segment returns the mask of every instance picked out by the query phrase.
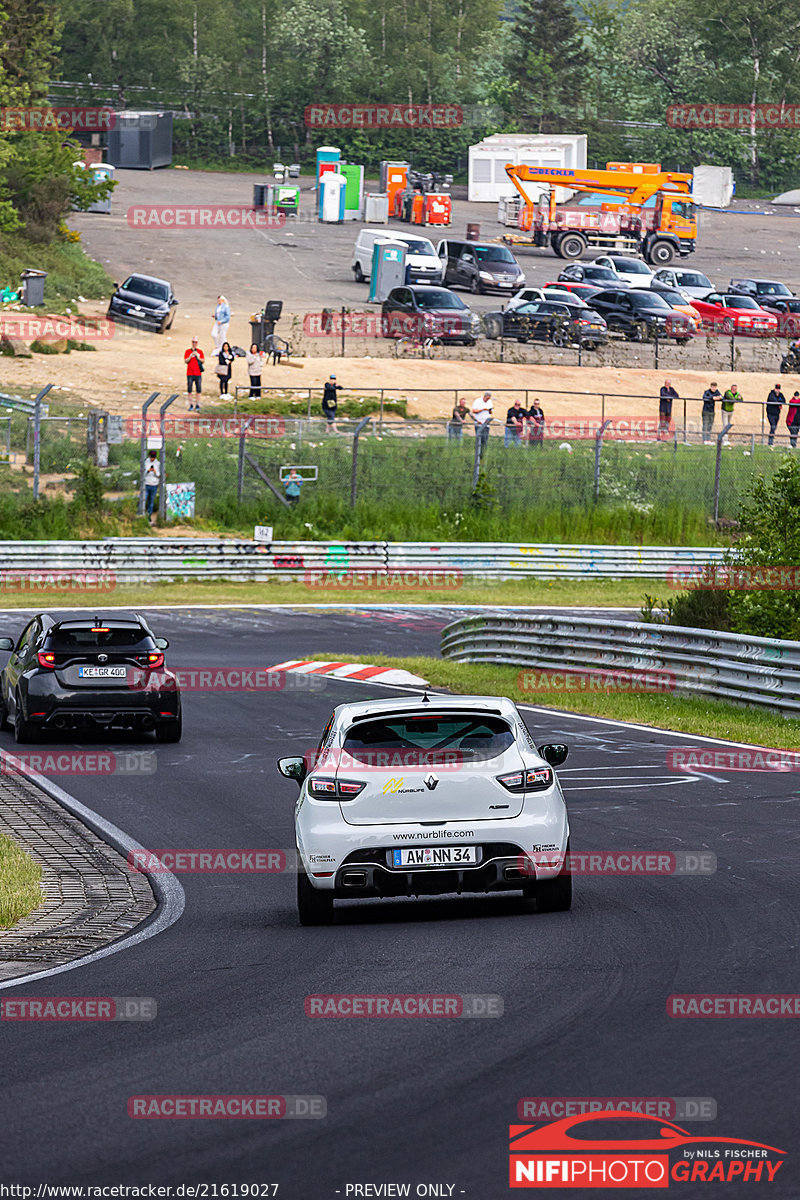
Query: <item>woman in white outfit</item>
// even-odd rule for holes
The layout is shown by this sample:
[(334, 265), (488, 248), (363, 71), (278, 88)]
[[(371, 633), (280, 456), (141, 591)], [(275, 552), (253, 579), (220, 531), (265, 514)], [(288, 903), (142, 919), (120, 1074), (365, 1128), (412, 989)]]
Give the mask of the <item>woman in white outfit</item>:
[(214, 318), (214, 324), (212, 328), (212, 336), (215, 352), (218, 353), (222, 345), (227, 339), (231, 314), (227, 299), (220, 294), (213, 314)]

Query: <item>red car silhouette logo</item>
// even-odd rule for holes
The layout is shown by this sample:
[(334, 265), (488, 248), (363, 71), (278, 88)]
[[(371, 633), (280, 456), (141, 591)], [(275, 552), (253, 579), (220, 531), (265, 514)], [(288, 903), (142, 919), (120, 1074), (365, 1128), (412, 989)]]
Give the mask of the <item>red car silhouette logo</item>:
[[(510, 1149), (513, 1153), (551, 1151), (585, 1152), (590, 1151), (668, 1151), (675, 1148), (694, 1145), (724, 1144), (753, 1147), (784, 1155), (784, 1151), (761, 1143), (735, 1138), (711, 1136), (695, 1136), (677, 1125), (646, 1115), (623, 1110), (607, 1110), (602, 1113), (568, 1117), (540, 1127), (511, 1126)], [(623, 1140), (616, 1138), (603, 1138), (603, 1126), (621, 1120), (638, 1123), (644, 1136)], [(575, 1126), (596, 1126), (596, 1137), (573, 1137), (570, 1132)], [(648, 1129), (652, 1130), (652, 1136), (647, 1136)]]

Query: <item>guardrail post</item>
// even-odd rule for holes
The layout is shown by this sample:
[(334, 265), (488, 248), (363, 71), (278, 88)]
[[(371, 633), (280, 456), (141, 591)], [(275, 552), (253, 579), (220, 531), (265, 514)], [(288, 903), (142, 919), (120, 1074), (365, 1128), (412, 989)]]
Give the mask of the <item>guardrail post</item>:
[(159, 428), (161, 436), (160, 459), (159, 515), (159, 520), (164, 520), (166, 513), (166, 489), (165, 466), (165, 450), (164, 419), (166, 411), (173, 402), (179, 398), (177, 393), (169, 397), (160, 408)]
[(47, 395), (54, 385), (49, 383), (38, 394), (34, 400), (34, 416), (33, 420), (34, 436), (34, 452), (33, 499), (38, 500), (39, 494), (40, 452), (41, 408), (41, 400)]
[(732, 427), (732, 422), (730, 422), (723, 427), (717, 437), (716, 459), (715, 470), (714, 493), (714, 503), (713, 518), (716, 525), (719, 517), (719, 504), (721, 472), (721, 452), (724, 438)]
[(365, 416), (357, 425), (354, 432), (352, 458), (350, 503), (352, 508), (355, 506), (357, 491), (357, 464), (359, 437), (362, 430), (370, 420), (370, 416)]
[(240, 505), (243, 498), (244, 467), (245, 463), (246, 438), (247, 432), (254, 418), (250, 417), (246, 421), (244, 425), (240, 430), (238, 452), (237, 500)]
[(611, 422), (610, 419), (603, 422), (597, 432), (595, 439), (594, 483), (594, 501), (596, 504), (599, 500), (600, 484), (600, 465), (604, 431)]
[(139, 516), (145, 515), (145, 496), (144, 483), (145, 465), (147, 453), (147, 413), (150, 406), (158, 397), (160, 393), (155, 391), (142, 405), (142, 425), (140, 433), (140, 465), (139, 498), (137, 511)]

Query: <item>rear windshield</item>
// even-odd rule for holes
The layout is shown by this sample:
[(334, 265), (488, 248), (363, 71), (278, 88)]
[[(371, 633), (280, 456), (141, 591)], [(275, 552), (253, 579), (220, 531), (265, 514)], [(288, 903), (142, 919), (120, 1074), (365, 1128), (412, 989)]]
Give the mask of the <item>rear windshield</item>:
[(166, 285), (151, 279), (135, 276), (131, 276), (122, 284), (122, 289), (133, 292), (140, 295), (156, 299), (167, 299), (168, 295), (168, 289)]
[(152, 637), (140, 626), (110, 626), (102, 623), (98, 626), (83, 625), (79, 626), (64, 626), (53, 629), (47, 636), (46, 642), (48, 649), (61, 651), (87, 649), (124, 648), (148, 649), (153, 647)]
[(609, 268), (603, 267), (585, 267), (584, 272), (585, 278), (592, 278), (615, 281), (619, 276)]
[(375, 750), (423, 752), (425, 761), (435, 762), (456, 751), (470, 761), (487, 760), (500, 755), (514, 744), (514, 735), (508, 724), (499, 718), (481, 714), (439, 714), (377, 719), (357, 724), (348, 731), (343, 748), (358, 760), (360, 753), (364, 761), (374, 761)]

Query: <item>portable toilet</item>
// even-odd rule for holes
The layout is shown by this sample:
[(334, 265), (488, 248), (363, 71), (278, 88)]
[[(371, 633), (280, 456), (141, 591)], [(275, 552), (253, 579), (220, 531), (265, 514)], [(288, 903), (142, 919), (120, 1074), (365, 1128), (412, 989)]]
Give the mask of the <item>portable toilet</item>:
[(299, 201), (300, 189), (298, 185), (281, 183), (271, 183), (266, 185), (265, 194), (265, 207), (272, 212), (281, 212), (287, 215), (297, 216), (299, 208)]
[(388, 239), (376, 239), (373, 249), (369, 301), (381, 302), (385, 300), (392, 289), (403, 285), (405, 281), (406, 267), (405, 263), (407, 248), (406, 243)]
[(364, 180), (364, 169), (363, 165), (341, 164), (339, 170), (346, 180), (344, 220), (360, 220), (363, 210)]
[(317, 149), (316, 160), (316, 175), (317, 187), (319, 187), (321, 178), (323, 174), (333, 171), (338, 171), (340, 162), (341, 152), (339, 148), (331, 147), (321, 147)]
[[(95, 183), (107, 180), (113, 180), (115, 169), (113, 165), (100, 162), (92, 164), (87, 164), (81, 161), (75, 161), (74, 166), (84, 168), (91, 177), (91, 182)], [(93, 213), (111, 213), (111, 194), (104, 199), (93, 202), (85, 211)]]
[(376, 193), (368, 193), (365, 197), (365, 223), (388, 223), (389, 214), (388, 197), (386, 194)]
[(409, 164), (405, 163), (388, 163), (385, 170), (386, 182), (380, 190), (387, 193), (389, 202), (389, 210), (391, 214), (396, 214), (395, 201), (397, 194), (402, 192), (407, 187)]
[(322, 175), (319, 182), (319, 204), (318, 219), (323, 222), (332, 223), (338, 223), (344, 221), (345, 205), (346, 177), (337, 171), (329, 171)]

